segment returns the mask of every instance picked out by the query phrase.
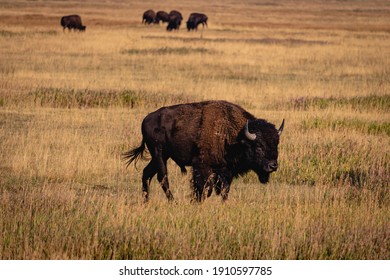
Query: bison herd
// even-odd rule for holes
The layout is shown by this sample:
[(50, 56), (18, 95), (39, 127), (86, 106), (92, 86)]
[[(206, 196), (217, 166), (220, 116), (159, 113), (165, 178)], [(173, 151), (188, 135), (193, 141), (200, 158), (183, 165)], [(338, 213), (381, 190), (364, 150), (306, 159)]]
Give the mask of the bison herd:
[[(179, 30), (183, 17), (179, 11), (173, 10), (169, 13), (162, 11), (158, 11), (156, 14), (153, 10), (149, 9), (143, 13), (142, 23), (147, 24), (154, 24), (167, 23), (166, 29), (169, 31), (175, 30)], [(81, 17), (77, 14), (73, 15), (63, 16), (60, 21), (60, 22), (64, 32), (66, 29), (71, 30), (86, 31), (86, 26), (82, 25)], [(188, 31), (197, 30), (199, 25), (202, 24), (203, 27), (207, 26), (207, 22), (208, 18), (205, 14), (201, 13), (191, 13), (186, 23)]]
[[(159, 24), (160, 22), (167, 23), (167, 27), (166, 28), (168, 31), (177, 30), (179, 29), (183, 18), (182, 14), (179, 11), (173, 10), (169, 13), (162, 11), (158, 11), (157, 13), (150, 9), (144, 12), (142, 20), (142, 23), (147, 24)], [(199, 25), (202, 24), (202, 27), (207, 26), (207, 22), (208, 18), (205, 14), (199, 13), (191, 13), (186, 23), (188, 31), (197, 30)]]
[[(158, 11), (156, 14), (153, 10), (149, 9), (143, 13), (142, 23), (147, 24), (154, 24), (167, 23), (167, 30), (170, 31), (175, 30), (179, 30), (183, 17), (179, 11), (173, 10), (169, 13), (162, 11)], [(68, 28), (69, 32), (71, 30), (86, 31), (86, 26), (82, 25), (81, 18), (79, 15), (69, 15), (62, 17), (60, 22), (62, 27), (64, 31)], [(208, 18), (205, 14), (201, 13), (191, 13), (186, 23), (188, 31), (197, 30), (200, 24), (207, 27), (207, 22)]]

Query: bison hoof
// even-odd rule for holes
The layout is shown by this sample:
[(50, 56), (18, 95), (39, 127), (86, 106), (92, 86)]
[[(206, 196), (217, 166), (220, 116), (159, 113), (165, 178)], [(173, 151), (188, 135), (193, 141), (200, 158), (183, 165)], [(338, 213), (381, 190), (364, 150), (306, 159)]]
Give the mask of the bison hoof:
[(143, 191), (145, 192), (143, 192), (144, 203), (147, 203), (149, 200), (149, 196), (148, 192)]

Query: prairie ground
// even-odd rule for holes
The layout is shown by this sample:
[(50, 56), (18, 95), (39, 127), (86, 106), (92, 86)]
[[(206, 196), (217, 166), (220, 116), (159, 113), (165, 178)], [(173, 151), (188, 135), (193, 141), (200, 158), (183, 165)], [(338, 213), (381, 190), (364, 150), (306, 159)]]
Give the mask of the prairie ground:
[[(388, 1), (304, 1), (275, 0), (259, 1), (159, 1), (31, 1), (0, 1), (0, 259), (390, 259), (390, 20), (390, 5)], [(279, 170), (272, 175), (270, 184), (261, 186), (253, 172), (233, 182), (228, 203), (222, 203), (220, 197), (214, 195), (201, 204), (190, 203), (190, 175), (182, 175), (178, 167), (169, 162), (169, 178), (175, 202), (168, 203), (158, 183), (153, 181), (151, 188), (151, 201), (146, 205), (142, 203), (141, 176), (145, 161), (126, 169), (120, 155), (141, 142), (140, 124), (146, 114), (162, 106), (210, 99), (225, 100), (236, 103), (255, 115), (278, 125), (285, 117), (286, 123), (279, 147)], [(168, 11), (175, 9), (182, 12), (184, 20), (179, 31), (167, 32), (164, 25), (141, 25), (142, 13), (149, 8)], [(60, 16), (79, 13), (87, 32), (64, 32), (59, 24)], [(192, 11), (208, 14), (208, 28), (188, 33), (184, 23)]]

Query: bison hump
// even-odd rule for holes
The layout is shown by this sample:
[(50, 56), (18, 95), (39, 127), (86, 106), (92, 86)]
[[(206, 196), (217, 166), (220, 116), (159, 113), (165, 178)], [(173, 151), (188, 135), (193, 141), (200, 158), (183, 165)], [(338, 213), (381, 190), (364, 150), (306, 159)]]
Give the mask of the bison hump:
[(199, 151), (200, 161), (206, 163), (213, 165), (225, 164), (226, 145), (232, 145), (236, 143), (239, 134), (246, 122), (248, 114), (245, 110), (238, 106), (227, 102), (213, 102), (203, 107), (202, 117), (197, 142), (197, 146)]

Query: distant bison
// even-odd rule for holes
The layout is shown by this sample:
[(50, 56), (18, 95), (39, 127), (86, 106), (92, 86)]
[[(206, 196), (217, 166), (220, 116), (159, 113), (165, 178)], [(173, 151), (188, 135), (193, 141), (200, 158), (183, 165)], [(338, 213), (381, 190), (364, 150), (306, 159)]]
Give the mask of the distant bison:
[(182, 14), (179, 12), (175, 10), (172, 10), (169, 14), (169, 20), (167, 28), (168, 31), (177, 30), (179, 30), (181, 23), (183, 19)]
[(123, 158), (127, 160), (127, 166), (142, 157), (146, 147), (151, 155), (151, 160), (143, 171), (142, 186), (145, 202), (149, 197), (149, 186), (152, 178), (156, 175), (168, 200), (172, 200), (173, 196), (169, 188), (167, 168), (167, 161), (170, 157), (180, 168), (182, 172), (186, 172), (186, 166), (192, 166), (192, 177), (194, 197), (199, 202), (211, 194), (214, 188), (216, 193), (222, 195), (223, 200), (227, 199), (231, 183), (234, 178), (253, 170), (257, 175), (261, 183), (267, 183), (271, 173), (278, 169), (278, 149), (279, 139), (284, 127), (284, 119), (279, 129), (265, 120), (256, 118), (239, 106), (225, 101), (203, 101), (205, 102), (182, 104), (161, 108), (149, 114), (143, 120), (141, 129), (143, 138), (140, 146), (125, 153)]
[(208, 18), (205, 14), (199, 13), (192, 13), (189, 17), (188, 21), (187, 22), (187, 27), (188, 31), (193, 30), (197, 30), (199, 24), (202, 24), (203, 28), (206, 24), (207, 27), (207, 22)]
[(156, 21), (156, 13), (152, 10), (151, 9), (146, 11), (145, 11), (143, 15), (142, 22), (143, 23), (148, 24), (155, 23)]
[(158, 11), (156, 14), (155, 22), (158, 24), (159, 24), (161, 20), (164, 24), (164, 22), (169, 22), (169, 17), (170, 17), (168, 13), (164, 11)]
[(67, 27), (70, 31), (72, 29), (75, 30), (84, 31), (86, 30), (86, 26), (83, 26), (81, 21), (81, 17), (78, 15), (67, 15), (69, 16), (64, 16), (62, 17), (60, 23), (63, 28), (64, 32)]

